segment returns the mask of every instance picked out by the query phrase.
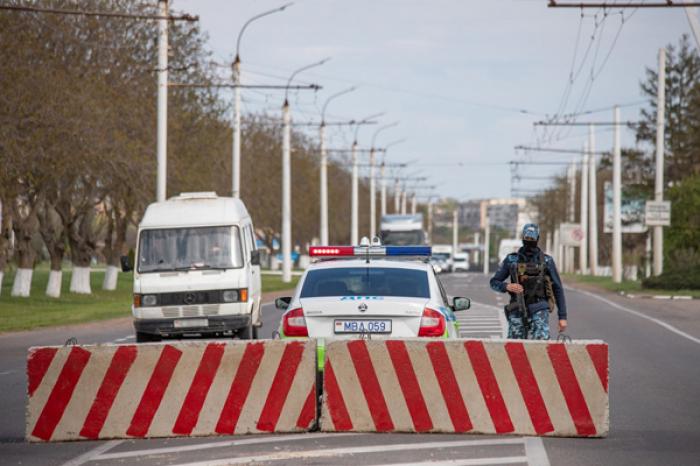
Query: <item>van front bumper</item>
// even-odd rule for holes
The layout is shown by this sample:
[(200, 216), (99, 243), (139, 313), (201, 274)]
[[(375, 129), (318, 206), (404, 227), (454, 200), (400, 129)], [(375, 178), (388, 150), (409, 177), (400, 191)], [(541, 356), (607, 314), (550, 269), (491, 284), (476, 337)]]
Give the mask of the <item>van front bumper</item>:
[[(181, 336), (187, 334), (222, 334), (236, 332), (250, 325), (250, 314), (244, 314), (242, 315), (210, 316), (206, 317), (185, 318), (169, 319), (165, 318), (157, 319), (134, 319), (133, 323), (136, 332), (163, 336)], [(175, 322), (183, 323), (207, 320), (207, 325), (176, 326)]]

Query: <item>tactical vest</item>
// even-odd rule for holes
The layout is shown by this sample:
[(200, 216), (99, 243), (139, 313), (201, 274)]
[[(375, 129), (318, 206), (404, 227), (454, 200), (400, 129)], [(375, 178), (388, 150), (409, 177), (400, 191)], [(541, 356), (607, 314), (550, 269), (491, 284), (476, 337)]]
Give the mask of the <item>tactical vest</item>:
[(546, 265), (543, 253), (540, 251), (536, 262), (532, 261), (527, 261), (527, 258), (521, 253), (518, 254), (517, 272), (518, 282), (523, 286), (525, 302), (527, 305), (548, 299), (546, 277)]

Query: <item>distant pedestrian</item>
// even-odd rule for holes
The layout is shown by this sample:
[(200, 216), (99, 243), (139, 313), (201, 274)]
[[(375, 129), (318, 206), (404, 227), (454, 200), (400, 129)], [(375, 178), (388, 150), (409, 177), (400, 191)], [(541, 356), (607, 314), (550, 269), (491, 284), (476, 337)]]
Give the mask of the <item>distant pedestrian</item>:
[[(533, 339), (546, 340), (550, 338), (549, 321), (549, 314), (556, 304), (559, 322), (559, 333), (563, 332), (567, 327), (567, 313), (563, 286), (552, 257), (543, 253), (538, 246), (539, 228), (536, 224), (526, 224), (522, 231), (523, 245), (517, 253), (509, 254), (503, 261), (490, 281), (490, 286), (494, 291), (510, 293), (511, 299), (505, 310), (508, 322), (508, 338), (519, 339)], [(509, 277), (511, 282), (507, 284), (505, 282)]]

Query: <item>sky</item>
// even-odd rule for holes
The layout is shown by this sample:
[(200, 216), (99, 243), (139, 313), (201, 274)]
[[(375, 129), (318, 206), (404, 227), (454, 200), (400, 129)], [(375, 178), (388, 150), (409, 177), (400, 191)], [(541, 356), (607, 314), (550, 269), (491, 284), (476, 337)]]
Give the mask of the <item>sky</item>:
[[(293, 122), (320, 121), (321, 108), (328, 97), (353, 85), (359, 88), (330, 102), (326, 121), (357, 119), (385, 111), (378, 124), (359, 128), (359, 146), (368, 147), (378, 127), (399, 120), (399, 124), (377, 134), (377, 147), (405, 139), (387, 150), (387, 163), (411, 162), (403, 173), (430, 177), (423, 185), (436, 186), (435, 194), (461, 200), (511, 196), (511, 172), (508, 161), (524, 156), (515, 154), (515, 145), (536, 145), (580, 150), (588, 134), (585, 127), (562, 128), (545, 133), (543, 128), (534, 129), (533, 124), (558, 113), (598, 112), (578, 117), (578, 121), (611, 121), (613, 104), (621, 105), (622, 120), (637, 120), (643, 101), (639, 86), (647, 67), (656, 67), (658, 49), (678, 40), (684, 32), (692, 36), (683, 8), (625, 9), (612, 9), (604, 11), (547, 7), (548, 0), (295, 0), (293, 6), (249, 24), (241, 40), (242, 84), (283, 84), (294, 70), (330, 56), (328, 63), (297, 75), (296, 84), (321, 84), (323, 90), (293, 92), (290, 99)], [(254, 15), (287, 3), (283, 0), (173, 0), (172, 9), (199, 15), (201, 27), (207, 34), (214, 61), (230, 64), (235, 54), (236, 39), (243, 24)], [(243, 112), (261, 112), (279, 116), (283, 96), (277, 91), (243, 90)], [(341, 125), (328, 128), (328, 147), (348, 148), (355, 134)], [(564, 169), (559, 166), (529, 166), (520, 169), (524, 178), (548, 176)], [(578, 159), (577, 155), (530, 153), (528, 160), (570, 161)], [(609, 150), (612, 144), (612, 131), (602, 128), (596, 135), (596, 150)], [(547, 187), (547, 180), (524, 180), (514, 186), (530, 191)], [(622, 133), (623, 146), (635, 146), (634, 134), (625, 128)], [(230, 77), (224, 68), (222, 78)]]

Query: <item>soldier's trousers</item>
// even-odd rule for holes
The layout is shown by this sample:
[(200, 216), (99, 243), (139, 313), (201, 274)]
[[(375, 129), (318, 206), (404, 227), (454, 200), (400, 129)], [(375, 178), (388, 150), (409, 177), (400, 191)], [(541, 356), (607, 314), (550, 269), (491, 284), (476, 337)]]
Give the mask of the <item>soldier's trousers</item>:
[(523, 316), (520, 311), (514, 311), (509, 313), (507, 317), (508, 321), (508, 338), (513, 339), (520, 339), (547, 340), (550, 338), (549, 323), (549, 312), (547, 308), (534, 312), (529, 319), (529, 324), (530, 334), (528, 335), (524, 321), (527, 317)]

